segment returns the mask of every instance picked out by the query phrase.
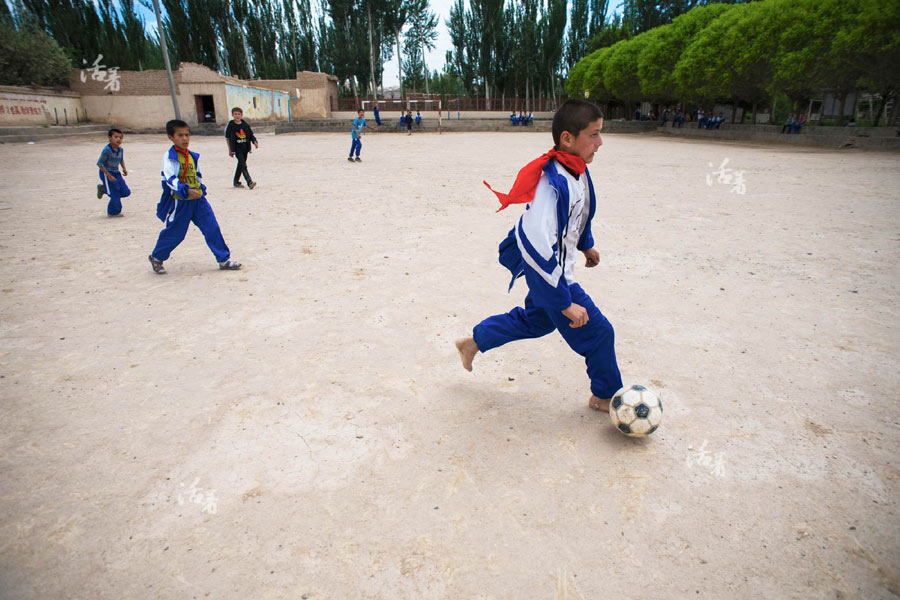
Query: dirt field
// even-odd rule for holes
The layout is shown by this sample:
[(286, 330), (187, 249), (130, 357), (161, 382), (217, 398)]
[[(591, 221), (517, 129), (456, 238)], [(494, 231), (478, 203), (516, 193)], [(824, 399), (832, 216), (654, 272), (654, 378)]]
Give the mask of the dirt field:
[(618, 357), (625, 383), (643, 383), (658, 391), (666, 410), (662, 428), (646, 440), (627, 439), (587, 406), (589, 391), (583, 363), (556, 334), (478, 355), (473, 374), (462, 370), (452, 341), (488, 315), (509, 310), (525, 298), (524, 280), (507, 295), (508, 274), (496, 261), (496, 248), (522, 209), (495, 214), (496, 200), (480, 181), (508, 190), (517, 168), (552, 145), (548, 134), (366, 135), (361, 164), (346, 163), (350, 135), (264, 135), (248, 166), (260, 185), (253, 191), (230, 187), (234, 165), (221, 138), (195, 138), (192, 143), (227, 243), (245, 270), (221, 272), (195, 227), (157, 277), (146, 260), (162, 224), (155, 217), (164, 136), (125, 136), (131, 197), (124, 200), (126, 218), (111, 219), (95, 196), (96, 160), (106, 138), (0, 146), (3, 169), (0, 211), (0, 598), (568, 599), (639, 598), (891, 598), (900, 595), (900, 391), (900, 155), (672, 141), (649, 136), (608, 136), (591, 169), (601, 201), (593, 225), (602, 264), (575, 274), (616, 329)]

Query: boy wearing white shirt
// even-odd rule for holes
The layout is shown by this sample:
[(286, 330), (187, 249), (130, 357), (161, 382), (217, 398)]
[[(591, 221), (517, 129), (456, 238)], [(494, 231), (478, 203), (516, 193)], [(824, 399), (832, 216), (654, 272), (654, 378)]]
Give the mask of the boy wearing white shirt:
[(572, 349), (585, 358), (591, 391), (589, 407), (608, 412), (610, 398), (623, 386), (615, 355), (613, 328), (580, 285), (574, 281), (574, 264), (579, 250), (584, 254), (586, 268), (599, 265), (599, 255), (595, 248), (590, 226), (596, 207), (596, 199), (587, 166), (602, 143), (603, 114), (594, 104), (580, 100), (568, 100), (557, 110), (552, 127), (555, 146), (551, 151), (527, 165), (520, 172), (509, 195), (496, 192), (503, 209), (514, 203), (528, 203), (527, 209), (499, 248), (500, 262), (512, 272), (511, 288), (517, 278), (524, 275), (529, 289), (524, 308), (518, 306), (508, 313), (491, 316), (474, 327), (472, 336), (457, 340), (456, 345), (465, 369), (471, 371), (475, 355), (516, 340), (541, 337), (557, 329)]

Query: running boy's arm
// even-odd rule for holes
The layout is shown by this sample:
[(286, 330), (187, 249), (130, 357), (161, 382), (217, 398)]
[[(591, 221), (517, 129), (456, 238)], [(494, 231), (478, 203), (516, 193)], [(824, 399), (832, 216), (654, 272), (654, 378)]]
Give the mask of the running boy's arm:
[(105, 174), (109, 181), (114, 182), (118, 180), (108, 172), (105, 166), (101, 165), (99, 167), (101, 171)]
[(234, 156), (234, 150), (232, 146), (231, 138), (231, 134), (233, 125), (233, 121), (230, 121), (227, 125), (225, 131), (226, 144), (229, 156)]
[(587, 170), (583, 176), (586, 180), (588, 196), (590, 202), (589, 215), (585, 225), (576, 247), (584, 254), (586, 260), (585, 266), (589, 268), (596, 267), (599, 263), (599, 253), (594, 248), (594, 241), (591, 230), (591, 224), (596, 205), (596, 196), (594, 192), (592, 181)]
[(202, 174), (199, 170), (199, 159), (195, 163), (196, 171), (196, 175), (197, 181), (200, 187), (200, 190), (192, 189), (190, 191), (192, 198), (200, 198), (206, 195), (206, 187), (202, 180)]

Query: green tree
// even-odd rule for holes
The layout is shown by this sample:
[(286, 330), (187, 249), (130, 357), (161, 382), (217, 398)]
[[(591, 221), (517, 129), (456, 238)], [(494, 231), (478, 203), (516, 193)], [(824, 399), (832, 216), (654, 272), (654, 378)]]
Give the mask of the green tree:
[(407, 63), (406, 70), (408, 79), (414, 89), (423, 84), (427, 93), (428, 89), (427, 73), (428, 74), (425, 58), (426, 49), (434, 49), (438, 35), (437, 28), (438, 21), (436, 15), (429, 9), (427, 0), (411, 0), (409, 6), (408, 28), (406, 33), (404, 49), (407, 57)]
[(585, 77), (587, 69), (593, 62), (589, 56), (586, 56), (573, 65), (569, 71), (564, 85), (567, 95), (572, 98), (580, 98), (587, 89), (585, 86)]
[(567, 22), (567, 0), (547, 0), (547, 11), (541, 20), (541, 31), (542, 65), (548, 78), (550, 95), (554, 98), (558, 95), (557, 84), (559, 77), (562, 56), (564, 48), (563, 40)]
[(858, 15), (860, 11), (858, 0), (823, 0), (817, 9), (818, 25), (820, 35), (832, 36), (838, 43), (832, 44), (818, 62), (818, 83), (831, 92), (838, 101), (837, 126), (843, 125), (844, 108), (848, 95), (859, 88), (864, 71), (858, 52), (846, 43), (847, 30), (851, 28), (849, 15)]
[(675, 68), (675, 76), (681, 91), (680, 97), (709, 104), (716, 99), (742, 100), (753, 105), (755, 114), (757, 104), (768, 102), (770, 95), (768, 88), (773, 76), (773, 62), (777, 49), (777, 8), (774, 2), (760, 2), (746, 5), (724, 12), (697, 33), (682, 55)]
[(588, 44), (587, 52), (591, 53), (601, 48), (610, 47), (618, 42), (629, 38), (629, 33), (620, 16), (615, 14), (596, 34), (592, 36)]
[(890, 120), (891, 125), (896, 122), (900, 81), (900, 3), (894, 2), (883, 3), (877, 0), (860, 0), (858, 5), (859, 9), (835, 35), (834, 48), (836, 52), (853, 57), (855, 63), (862, 67), (861, 77), (858, 82), (860, 86), (877, 95), (880, 99), (880, 105), (873, 124), (877, 126), (886, 103), (893, 99), (894, 108)]
[(583, 81), (582, 85), (592, 99), (606, 106), (614, 99), (612, 92), (606, 87), (603, 74), (605, 66), (612, 51), (612, 47), (604, 47), (594, 52), (584, 59), (585, 63)]
[(467, 25), (471, 29), (477, 48), (477, 59), (478, 71), (481, 75), (485, 99), (490, 101), (493, 81), (493, 74), (497, 71), (496, 51), (503, 30), (504, 0), (470, 0), (470, 9), (467, 14)]
[(314, 21), (309, 0), (295, 0), (297, 15), (298, 28), (297, 35), (297, 69), (302, 70), (319, 71), (318, 58), (318, 51), (314, 25)]
[(515, 41), (516, 55), (513, 63), (517, 66), (516, 73), (521, 69), (524, 81), (526, 110), (530, 109), (534, 98), (538, 95), (535, 89), (535, 80), (540, 80), (538, 67), (543, 49), (540, 44), (541, 30), (539, 22), (540, 4), (535, 0), (521, 0), (515, 18), (515, 28), (511, 36)]
[(590, 8), (590, 15), (588, 29), (589, 38), (592, 38), (599, 34), (606, 24), (609, 0), (589, 0)]
[(20, 13), (16, 16), (20, 23), (36, 26), (51, 35), (57, 44), (69, 52), (76, 65), (82, 65), (81, 60), (91, 64), (102, 53), (104, 39), (99, 16), (92, 3), (86, 0), (22, 0), (18, 6)]
[(626, 113), (630, 119), (632, 107), (641, 100), (642, 94), (640, 80), (638, 76), (638, 58), (646, 43), (646, 37), (640, 36), (627, 40), (619, 42), (610, 48), (608, 56), (603, 66), (603, 84), (606, 89), (626, 105)]
[(367, 23), (365, 13), (357, 0), (328, 0), (328, 11), (330, 20), (327, 37), (328, 45), (324, 47), (335, 74), (341, 82), (348, 82), (354, 98), (358, 98), (357, 81), (369, 81), (370, 67), (367, 40)]
[(42, 30), (32, 25), (27, 25), (17, 30), (9, 20), (0, 24), (0, 85), (28, 85), (32, 84), (50, 86), (67, 84), (71, 61), (67, 53), (52, 37)]
[(569, 21), (569, 29), (566, 46), (566, 62), (567, 70), (571, 69), (577, 61), (586, 54), (587, 47), (589, 40), (589, 0), (572, 0)]
[(447, 70), (449, 63), (445, 63), (445, 70), (442, 74), (435, 70), (431, 77), (431, 88), (433, 93), (445, 98), (452, 98), (466, 95), (466, 89), (464, 83), (455, 73)]
[(674, 72), (677, 64), (686, 47), (697, 33), (716, 18), (733, 7), (725, 4), (714, 4), (695, 8), (687, 13), (674, 18), (671, 24), (654, 29), (642, 35), (647, 36), (646, 44), (638, 58), (638, 74), (643, 95), (654, 102), (668, 103), (683, 99), (683, 91), (678, 84)]
[(834, 26), (836, 23), (822, 23), (818, 14), (821, 4), (816, 0), (789, 0), (782, 1), (772, 16), (773, 23), (771, 31), (776, 41), (776, 50), (771, 60), (772, 66), (771, 79), (766, 87), (773, 97), (783, 93), (789, 98), (792, 109), (815, 94), (821, 86), (821, 75), (819, 64), (822, 56), (828, 52), (834, 36), (834, 31), (824, 36), (820, 30), (822, 26)]

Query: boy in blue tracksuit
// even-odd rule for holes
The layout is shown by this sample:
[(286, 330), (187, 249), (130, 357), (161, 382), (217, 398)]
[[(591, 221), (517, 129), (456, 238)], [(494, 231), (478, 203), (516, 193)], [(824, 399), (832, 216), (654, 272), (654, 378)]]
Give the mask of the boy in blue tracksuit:
[(230, 259), (230, 251), (225, 242), (212, 209), (206, 198), (206, 187), (202, 182), (202, 176), (197, 167), (199, 155), (188, 150), (190, 139), (190, 128), (183, 120), (170, 120), (166, 125), (166, 132), (173, 145), (163, 157), (161, 175), (162, 195), (157, 207), (157, 215), (165, 225), (158, 238), (157, 244), (148, 258), (155, 273), (167, 274), (162, 262), (168, 259), (171, 253), (184, 239), (191, 221), (200, 229), (220, 268), (224, 270), (234, 270), (242, 268), (240, 263)]
[[(350, 152), (348, 157), (348, 161), (353, 162), (361, 162), (360, 153), (362, 146), (361, 136), (364, 128), (372, 129), (367, 123), (364, 117), (364, 110), (358, 110), (358, 117), (353, 121), (351, 129), (351, 136), (352, 140)], [(354, 160), (354, 151), (356, 155)]]
[(596, 199), (591, 179), (586, 167), (601, 144), (602, 112), (593, 104), (580, 100), (568, 100), (557, 110), (552, 127), (555, 148), (521, 170), (509, 195), (496, 193), (503, 208), (512, 203), (528, 203), (526, 210), (499, 248), (500, 262), (512, 272), (510, 287), (524, 274), (528, 290), (523, 307), (516, 307), (510, 312), (489, 317), (474, 327), (472, 337), (459, 339), (456, 343), (464, 368), (471, 371), (474, 356), (515, 340), (541, 337), (557, 329), (573, 350), (585, 358), (591, 391), (589, 407), (608, 412), (610, 398), (623, 386), (615, 355), (613, 327), (573, 277), (577, 251), (583, 252), (588, 268), (599, 265), (599, 254), (594, 248), (590, 225), (596, 209)]
[[(126, 183), (124, 177), (128, 173), (124, 160), (124, 150), (121, 146), (124, 135), (119, 129), (113, 128), (108, 131), (109, 142), (103, 149), (97, 163), (101, 183), (97, 187), (97, 198), (101, 199), (104, 194), (109, 195), (109, 202), (107, 208), (107, 214), (111, 217), (122, 217), (122, 211), (121, 198), (130, 196), (131, 192)], [(118, 168), (121, 164), (121, 174)]]

